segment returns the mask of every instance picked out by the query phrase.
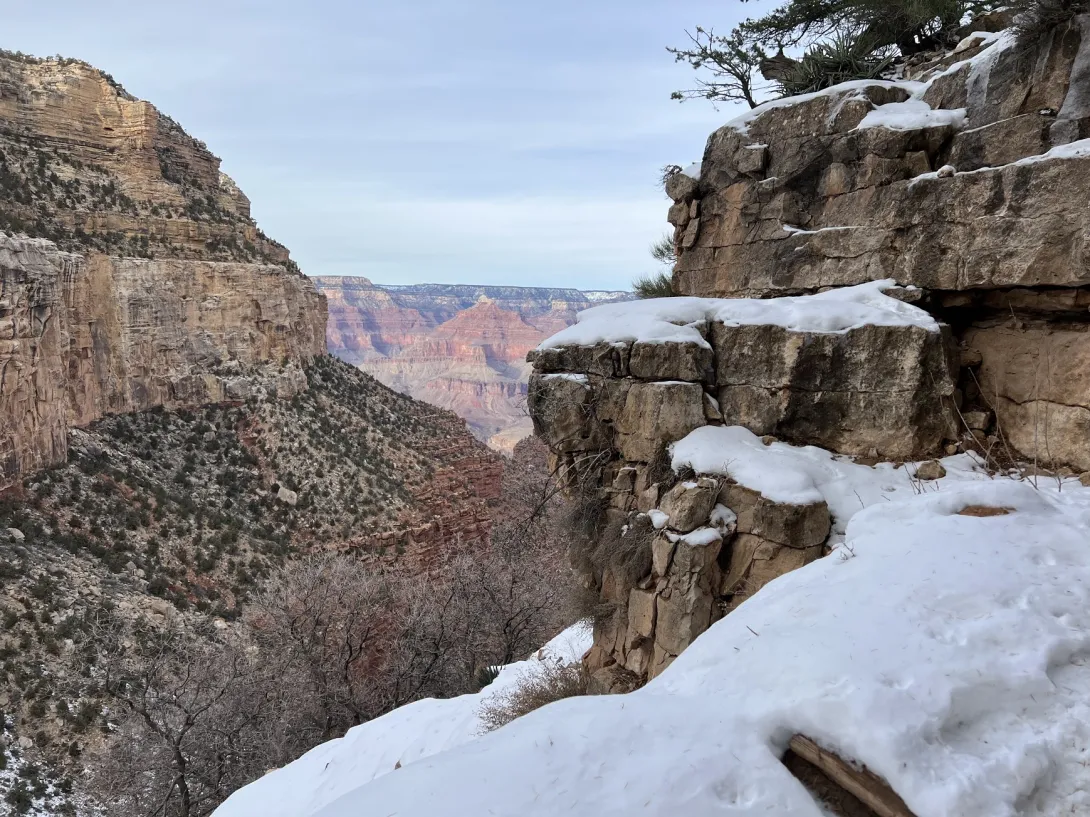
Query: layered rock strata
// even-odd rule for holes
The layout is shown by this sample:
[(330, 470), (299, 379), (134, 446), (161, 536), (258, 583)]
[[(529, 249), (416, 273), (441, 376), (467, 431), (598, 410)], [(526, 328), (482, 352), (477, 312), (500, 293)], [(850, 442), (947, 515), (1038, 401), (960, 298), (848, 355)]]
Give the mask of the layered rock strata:
[(981, 429), (960, 420), (963, 443), (1054, 466), (1090, 470), (1090, 394), (1077, 361), (1090, 358), (1090, 322), (1085, 304), (1090, 286), (1090, 212), (1085, 205), (1090, 183), (1090, 16), (1082, 15), (1056, 28), (1036, 42), (1022, 42), (1012, 33), (970, 35), (955, 52), (911, 68), (909, 81), (848, 83), (819, 93), (770, 103), (718, 129), (708, 141), (699, 171), (673, 176), (666, 187), (675, 202), (669, 213), (679, 255), (673, 279), (676, 291), (697, 296), (760, 297), (816, 292), (886, 277), (916, 288), (916, 302), (949, 324), (964, 353), (958, 391), (963, 415), (985, 413), (992, 419)]
[(577, 312), (598, 303), (628, 299), (628, 293), (528, 287), (421, 284), (402, 286), (380, 286), (363, 277), (319, 276), (313, 279), (329, 301), (328, 346), (331, 352), (399, 391), (455, 412), (466, 420), (479, 439), (504, 452), (511, 452), (518, 441), (531, 433), (525, 405), (529, 368), (525, 361), (525, 354), (548, 336), (574, 323)]
[(0, 486), (21, 474), (65, 459), (67, 427), (86, 425), (107, 414), (246, 399), (256, 387), (289, 396), (307, 386), (300, 368), (281, 364), (305, 361), (324, 352), (324, 311), (322, 299), (306, 278), (273, 265), (183, 260), (115, 258), (98, 254), (85, 256), (59, 251), (50, 241), (0, 236), (0, 431)]
[[(572, 554), (587, 584), (599, 593), (601, 609), (588, 665), (602, 690), (625, 690), (656, 674), (716, 619), (775, 577), (819, 557), (828, 545), (831, 516), (819, 493), (784, 498), (731, 477), (731, 463), (703, 460), (703, 471), (667, 452), (708, 432), (768, 435), (874, 461), (974, 450), (989, 467), (1008, 467), (1018, 461), (1090, 470), (1090, 393), (1081, 361), (1090, 361), (1090, 217), (1085, 203), (1090, 184), (1090, 16), (1076, 17), (1034, 43), (1008, 33), (971, 35), (952, 52), (913, 66), (906, 81), (848, 83), (819, 93), (771, 102), (730, 122), (710, 137), (700, 167), (671, 176), (666, 183), (678, 260), (673, 289), (689, 297), (649, 303), (565, 330), (533, 353), (530, 405), (538, 434), (549, 444), (572, 492), (601, 513)], [(927, 314), (936, 322), (875, 320), (872, 314), (843, 326), (834, 303), (878, 282), (901, 302), (900, 316)], [(936, 467), (913, 471), (916, 488), (944, 472)]]
[(768, 300), (682, 299), (598, 308), (533, 352), (529, 404), (536, 431), (549, 446), (567, 486), (589, 508), (597, 508), (587, 539), (573, 543), (573, 556), (586, 584), (599, 594), (601, 610), (588, 663), (600, 690), (624, 690), (658, 673), (712, 623), (766, 583), (821, 556), (830, 530), (830, 512), (820, 495), (786, 501), (721, 474), (697, 476), (670, 452), (676, 442), (714, 428), (766, 435), (864, 457), (900, 460), (933, 454), (957, 437), (955, 398), (956, 354), (948, 331), (917, 308), (881, 293), (889, 284), (879, 282), (824, 295)]
[(307, 385), (299, 365), (324, 352), (325, 300), (293, 264), (286, 249), (264, 236), (250, 217), (248, 198), (219, 169), (219, 159), (149, 103), (133, 98), (103, 72), (76, 60), (34, 58), (0, 51), (0, 489), (20, 475), (64, 460), (68, 427), (86, 425), (106, 414), (246, 399), (256, 389), (291, 395)]

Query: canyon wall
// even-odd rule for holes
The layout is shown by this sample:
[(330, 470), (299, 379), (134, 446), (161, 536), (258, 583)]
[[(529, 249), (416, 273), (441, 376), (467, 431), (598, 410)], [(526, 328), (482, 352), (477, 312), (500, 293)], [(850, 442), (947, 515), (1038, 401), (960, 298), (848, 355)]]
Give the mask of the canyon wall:
[(510, 452), (517, 441), (532, 432), (525, 405), (529, 369), (525, 355), (546, 337), (573, 323), (577, 312), (595, 304), (628, 299), (628, 292), (586, 292), (570, 289), (425, 284), (410, 286), (380, 286), (362, 277), (314, 277), (314, 282), (327, 298), (329, 309), (327, 341), (331, 352), (397, 390), (452, 411), (465, 419), (477, 436), (499, 450)]
[(102, 72), (75, 60), (40, 60), (4, 52), (0, 54), (0, 488), (22, 474), (65, 459), (68, 427), (88, 424), (106, 414), (246, 399), (256, 388), (288, 395), (306, 387), (299, 364), (324, 353), (325, 300), (292, 263), (285, 248), (263, 236), (249, 216), (249, 201), (219, 169), (219, 160), (149, 103), (134, 99)]
[(955, 52), (909, 69), (910, 82), (852, 82), (817, 94), (777, 101), (725, 125), (710, 136), (697, 177), (677, 173), (666, 185), (675, 203), (669, 212), (679, 256), (674, 275), (675, 289), (682, 294), (725, 297), (762, 297), (803, 294), (885, 278), (913, 288), (914, 301), (950, 325), (963, 350), (958, 394), (964, 414), (995, 413), (987, 428), (962, 428), (1030, 460), (1090, 470), (1090, 401), (1079, 362), (1090, 357), (1090, 322), (1085, 303), (1090, 294), (1090, 212), (1085, 205), (1090, 176), (1090, 18), (1083, 14), (1035, 42), (1017, 42), (1014, 33), (970, 35)]

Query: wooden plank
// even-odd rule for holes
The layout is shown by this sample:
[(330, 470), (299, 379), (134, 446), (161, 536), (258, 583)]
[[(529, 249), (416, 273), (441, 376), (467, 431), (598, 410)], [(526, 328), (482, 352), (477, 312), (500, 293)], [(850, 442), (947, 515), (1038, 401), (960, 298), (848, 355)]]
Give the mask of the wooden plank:
[(837, 784), (860, 800), (879, 817), (915, 817), (904, 802), (883, 779), (865, 769), (858, 769), (834, 754), (823, 749), (804, 735), (796, 735), (790, 740), (789, 749), (800, 757), (816, 766)]

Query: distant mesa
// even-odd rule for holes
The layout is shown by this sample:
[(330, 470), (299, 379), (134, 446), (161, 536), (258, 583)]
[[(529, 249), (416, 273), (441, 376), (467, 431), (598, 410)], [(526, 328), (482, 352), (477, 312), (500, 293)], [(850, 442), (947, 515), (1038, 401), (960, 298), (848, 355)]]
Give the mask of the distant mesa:
[(392, 388), (454, 412), (465, 419), (476, 436), (498, 450), (509, 453), (533, 428), (524, 405), (530, 368), (525, 361), (526, 353), (547, 337), (572, 324), (578, 311), (602, 303), (631, 299), (631, 293), (618, 291), (586, 291), (564, 288), (430, 284), (408, 285), (377, 285), (365, 277), (321, 276), (312, 279), (327, 298), (329, 307), (327, 341), (330, 352), (365, 371)]

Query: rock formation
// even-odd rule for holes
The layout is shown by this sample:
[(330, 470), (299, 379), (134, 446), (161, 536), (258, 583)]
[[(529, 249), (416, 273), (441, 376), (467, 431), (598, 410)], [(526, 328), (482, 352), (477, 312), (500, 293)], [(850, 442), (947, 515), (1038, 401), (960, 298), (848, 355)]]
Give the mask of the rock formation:
[(698, 179), (679, 174), (667, 184), (675, 203), (670, 212), (679, 252), (674, 285), (679, 292), (700, 296), (761, 297), (806, 293), (883, 278), (919, 288), (916, 301), (949, 324), (964, 350), (959, 392), (965, 399), (962, 411), (994, 411), (997, 419), (980, 436), (1000, 437), (1023, 458), (1086, 470), (1090, 466), (1090, 399), (1078, 361), (1090, 355), (1085, 304), (1090, 274), (1087, 240), (1090, 224), (1084, 193), (1090, 186), (1090, 76), (1090, 18), (1083, 15), (1034, 44), (1016, 43), (1013, 34), (971, 35), (956, 52), (912, 69), (916, 82), (857, 83), (768, 105), (719, 129), (709, 138)]
[[(40, 60), (0, 53), (0, 230), (0, 280), (0, 488), (21, 474), (64, 460), (68, 427), (85, 425), (105, 415), (160, 406), (175, 407), (246, 398), (256, 387), (288, 395), (306, 386), (299, 367), (280, 368), (284, 362), (304, 362), (324, 352), (325, 301), (289, 259), (286, 249), (264, 237), (250, 218), (248, 200), (219, 170), (219, 160), (148, 103), (134, 99), (98, 70), (73, 60)], [(258, 371), (276, 363), (276, 372)]]
[(328, 346), (332, 353), (357, 366), (393, 388), (452, 411), (465, 419), (478, 437), (501, 451), (510, 452), (517, 441), (532, 431), (524, 406), (529, 372), (524, 356), (546, 337), (573, 323), (577, 312), (592, 305), (627, 298), (628, 293), (518, 287), (443, 285), (379, 286), (362, 277), (314, 277), (315, 282), (329, 302)]
[[(1090, 187), (1090, 16), (1083, 16), (1030, 44), (1010, 33), (970, 35), (955, 51), (914, 66), (906, 81), (848, 83), (818, 93), (770, 102), (712, 133), (699, 169), (673, 175), (666, 182), (678, 259), (673, 288), (691, 297), (602, 307), (531, 351), (530, 406), (537, 432), (552, 449), (555, 465), (585, 510), (583, 539), (573, 544), (574, 562), (602, 604), (588, 663), (601, 690), (625, 690), (658, 673), (710, 624), (770, 580), (823, 555), (833, 527), (821, 495), (785, 496), (747, 484), (729, 458), (761, 457), (758, 435), (858, 457), (863, 463), (908, 461), (971, 450), (989, 467), (1007, 467), (1018, 460), (1076, 472), (1090, 469), (1090, 391), (1081, 362), (1090, 358), (1090, 267), (1086, 192)], [(945, 474), (940, 462), (908, 467), (918, 485)], [(681, 455), (710, 445), (711, 457)]]

